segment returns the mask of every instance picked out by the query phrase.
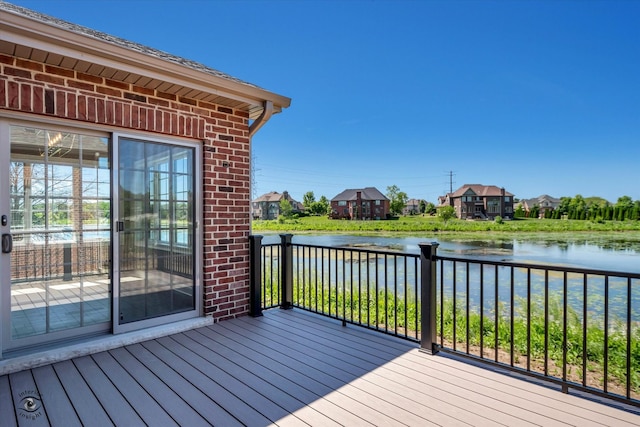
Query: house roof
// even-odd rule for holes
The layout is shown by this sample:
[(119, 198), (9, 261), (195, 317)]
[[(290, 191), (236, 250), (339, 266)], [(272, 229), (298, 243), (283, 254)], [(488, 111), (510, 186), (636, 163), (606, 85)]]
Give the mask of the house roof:
[(549, 196), (549, 195), (544, 194), (536, 198), (525, 199), (520, 202), (527, 207), (532, 207), (536, 205), (539, 206), (544, 206), (544, 202), (546, 201), (554, 207), (558, 205), (561, 201), (560, 199)]
[(361, 192), (361, 200), (388, 200), (388, 198), (384, 195), (377, 189), (374, 187), (368, 187), (361, 189), (347, 189), (335, 196), (331, 201), (350, 201), (357, 200), (357, 192)]
[(257, 198), (252, 201), (255, 202), (278, 202), (283, 199), (287, 199), (289, 201), (293, 203), (299, 203), (291, 197), (287, 191), (283, 192), (282, 194), (274, 191), (264, 194)]
[[(469, 184), (465, 184), (450, 195), (453, 198), (461, 197), (464, 195), (470, 190), (476, 195), (485, 197), (492, 196), (500, 196), (502, 195), (501, 191), (504, 189), (493, 185)], [(513, 194), (509, 192), (505, 191), (504, 194), (506, 196), (513, 196)]]
[(283, 194), (273, 191), (268, 193), (264, 194), (257, 198), (252, 201), (254, 202), (278, 202), (283, 198)]
[(0, 1), (0, 54), (6, 54), (51, 65), (159, 91), (165, 93), (248, 111), (251, 119), (256, 119), (272, 105), (274, 114), (290, 106), (291, 99), (266, 90), (199, 63), (113, 36), (55, 18), (18, 6)]

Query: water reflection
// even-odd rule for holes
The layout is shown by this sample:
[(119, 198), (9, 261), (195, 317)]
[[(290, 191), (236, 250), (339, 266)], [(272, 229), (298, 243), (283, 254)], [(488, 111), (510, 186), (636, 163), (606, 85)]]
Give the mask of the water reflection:
[[(293, 243), (338, 247), (370, 248), (377, 250), (388, 250), (415, 254), (419, 253), (419, 244), (426, 242), (439, 242), (438, 253), (442, 255), (477, 258), (496, 261), (508, 261), (569, 266), (580, 268), (598, 269), (623, 272), (640, 273), (640, 239), (617, 239), (594, 236), (587, 238), (561, 240), (557, 238), (501, 239), (495, 238), (467, 240), (455, 237), (391, 237), (335, 235), (323, 234), (325, 235), (294, 235)], [(279, 234), (264, 234), (263, 244), (280, 242)]]

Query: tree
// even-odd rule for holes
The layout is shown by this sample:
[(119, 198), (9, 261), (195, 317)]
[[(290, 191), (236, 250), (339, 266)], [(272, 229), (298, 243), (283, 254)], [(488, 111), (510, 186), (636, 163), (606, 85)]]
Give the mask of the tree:
[(586, 202), (582, 195), (578, 194), (570, 201), (569, 206), (569, 219), (581, 219), (582, 215), (582, 212), (586, 210)]
[(425, 209), (425, 213), (432, 215), (433, 215), (437, 212), (436, 207), (433, 203), (429, 202), (426, 205)]
[(280, 202), (280, 216), (284, 217), (286, 219), (292, 217), (293, 213), (293, 208), (291, 204), (287, 199), (283, 198)]
[(538, 218), (539, 216), (539, 211), (540, 209), (538, 205), (534, 205), (531, 209), (529, 215), (530, 218)]
[(525, 212), (523, 207), (522, 204), (519, 204), (515, 210), (514, 213), (514, 217), (517, 218), (524, 218), (525, 216)]
[(619, 197), (615, 205), (619, 212), (618, 219), (621, 220), (627, 219), (631, 219), (632, 214), (632, 210), (634, 206), (634, 203), (632, 198), (628, 196)]
[(387, 187), (387, 192), (386, 196), (390, 201), (390, 210), (392, 214), (397, 215), (401, 214), (407, 203), (408, 197), (406, 193), (401, 191), (395, 184), (391, 186)]
[(426, 201), (424, 200), (420, 200), (419, 205), (419, 213), (424, 214), (426, 211)]
[(317, 202), (315, 202), (313, 210), (315, 214), (316, 213), (319, 215), (325, 215), (329, 214), (330, 208), (330, 202), (323, 194)]
[(437, 210), (437, 216), (443, 220), (445, 224), (451, 219), (455, 218), (456, 216), (455, 210), (453, 206), (443, 206)]
[(314, 194), (312, 191), (307, 191), (303, 196), (303, 203), (304, 207), (308, 210), (310, 210), (315, 202), (316, 202)]

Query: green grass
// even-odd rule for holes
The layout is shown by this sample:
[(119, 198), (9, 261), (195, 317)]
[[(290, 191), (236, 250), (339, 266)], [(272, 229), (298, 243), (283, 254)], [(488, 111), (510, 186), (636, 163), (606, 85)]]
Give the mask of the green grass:
[(253, 220), (252, 225), (253, 232), (267, 231), (290, 232), (325, 232), (358, 234), (379, 233), (466, 233), (491, 232), (496, 234), (525, 233), (604, 232), (638, 232), (636, 238), (640, 239), (640, 221), (605, 221), (601, 223), (587, 220), (520, 219), (497, 223), (493, 221), (471, 221), (454, 219), (445, 223), (437, 217), (416, 215), (417, 216), (404, 216), (394, 220), (364, 221), (333, 220), (325, 217), (311, 216), (281, 221), (275, 220)]

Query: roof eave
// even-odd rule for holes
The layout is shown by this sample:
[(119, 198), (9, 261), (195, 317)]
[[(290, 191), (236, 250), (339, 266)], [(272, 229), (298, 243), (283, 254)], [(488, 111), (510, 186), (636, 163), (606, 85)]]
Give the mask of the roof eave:
[(169, 83), (239, 101), (254, 107), (260, 111), (252, 115), (256, 118), (264, 107), (266, 101), (273, 102), (274, 114), (290, 106), (291, 99), (243, 82), (235, 81), (154, 56), (56, 26), (4, 10), (0, 10), (0, 41), (42, 50), (67, 57), (133, 73), (142, 74), (149, 78), (160, 79)]

